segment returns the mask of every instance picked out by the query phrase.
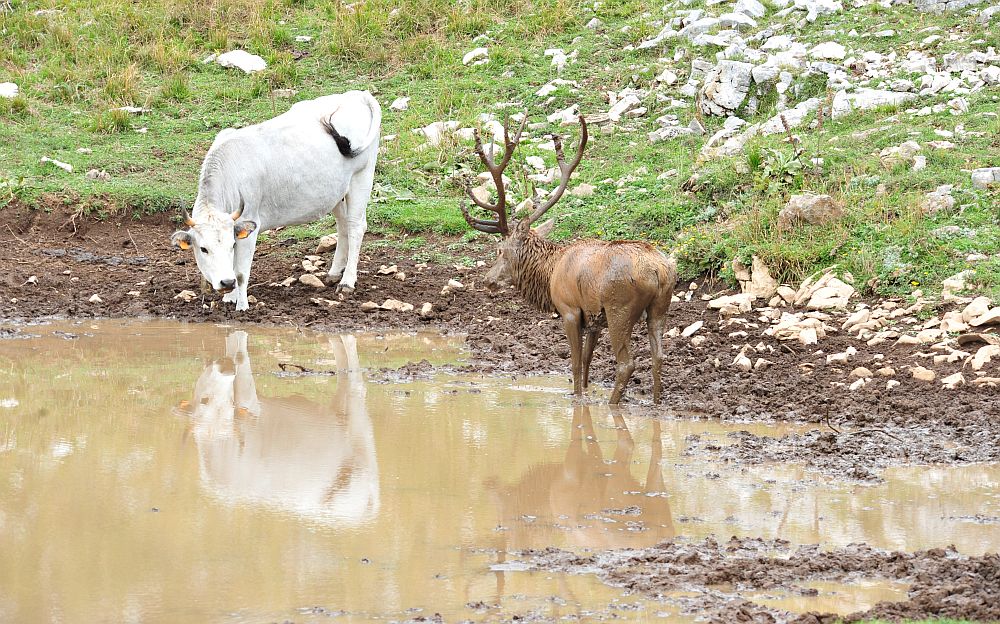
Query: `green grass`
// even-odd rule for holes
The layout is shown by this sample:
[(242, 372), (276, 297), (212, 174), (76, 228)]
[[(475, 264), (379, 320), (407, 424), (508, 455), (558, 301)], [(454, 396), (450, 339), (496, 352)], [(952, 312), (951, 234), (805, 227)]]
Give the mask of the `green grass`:
[[(369, 0), (353, 4), (316, 0), (182, 0), (127, 3), (122, 0), (14, 1), (12, 12), (0, 13), (0, 80), (14, 80), (23, 91), (17, 99), (0, 101), (0, 207), (15, 197), (32, 206), (50, 204), (52, 197), (99, 215), (180, 211), (192, 203), (202, 157), (219, 129), (249, 125), (283, 112), (295, 101), (355, 88), (372, 90), (385, 106), (383, 135), (397, 135), (381, 156), (369, 221), (372, 231), (396, 240), (442, 235), (474, 240), (457, 209), (461, 192), (453, 177), (463, 166), (479, 170), (469, 141), (449, 140), (431, 149), (411, 130), (447, 118), (469, 127), (499, 102), (514, 103), (507, 111), (527, 110), (534, 121), (577, 102), (585, 112), (607, 111), (606, 91), (646, 87), (667, 66), (682, 79), (661, 93), (677, 99), (693, 55), (712, 56), (680, 38), (653, 52), (624, 49), (657, 32), (662, 3), (633, 0), (607, 0), (598, 6), (577, 0)], [(779, 278), (793, 283), (819, 268), (836, 264), (864, 290), (885, 293), (936, 290), (942, 278), (965, 268), (968, 253), (995, 254), (1000, 247), (999, 194), (972, 189), (964, 169), (1000, 165), (1000, 121), (982, 114), (996, 111), (997, 88), (969, 96), (971, 113), (957, 118), (944, 113), (915, 118), (895, 110), (870, 111), (823, 124), (822, 130), (797, 129), (805, 153), (798, 163), (783, 135), (753, 140), (743, 155), (717, 162), (699, 163), (702, 136), (651, 145), (646, 137), (660, 114), (675, 113), (685, 125), (695, 114), (693, 106), (670, 108), (651, 94), (643, 103), (650, 111), (643, 119), (627, 119), (608, 133), (596, 128), (576, 181), (595, 185), (596, 194), (585, 199), (566, 196), (552, 211), (557, 220), (556, 237), (641, 238), (677, 253), (684, 276), (720, 272), (735, 257), (761, 256)], [(984, 31), (971, 15), (921, 15), (910, 6), (869, 6), (823, 17), (794, 34), (809, 46), (834, 38), (851, 47), (888, 53), (927, 35), (916, 31), (931, 26), (965, 35), (957, 42), (945, 36), (927, 51), (939, 56), (962, 48), (971, 37), (1000, 48), (1000, 34)], [(790, 194), (803, 191), (831, 193), (845, 204), (848, 217), (834, 225), (779, 232), (776, 217)], [(929, 166), (922, 172), (881, 167), (877, 152), (911, 138), (923, 143), (937, 138), (934, 128), (952, 130), (959, 122), (971, 133), (951, 151), (924, 150)], [(236, 47), (264, 56), (269, 69), (252, 76), (200, 62), (210, 54)], [(534, 91), (558, 75), (542, 51), (553, 46), (580, 55), (559, 77), (580, 82), (579, 92), (563, 87), (544, 99)], [(917, 208), (923, 193), (945, 183), (955, 184), (956, 210), (927, 218)], [(976, 266), (976, 280), (988, 292), (1000, 294), (1000, 260), (993, 258)], [(332, 218), (320, 223), (285, 229), (274, 236), (309, 241), (334, 229)], [(799, 91), (790, 103), (826, 95), (825, 77), (797, 79)], [(491, 48), (490, 64), (464, 68), (461, 55), (480, 44)], [(776, 111), (774, 92), (763, 95), (752, 122), (764, 120)], [(534, 153), (553, 165), (554, 156), (525, 141), (518, 159)], [(88, 181), (82, 174), (92, 167), (110, 172), (111, 182)], [(406, 112), (389, 111), (387, 103), (404, 94), (412, 99)], [(72, 175), (39, 160), (43, 155), (73, 164)], [(890, 128), (858, 140), (853, 133), (883, 125)], [(127, 105), (152, 109), (135, 116), (114, 109)], [(949, 96), (921, 98), (916, 107), (945, 102)], [(721, 127), (723, 119), (703, 118), (709, 134)], [(889, 27), (897, 33), (885, 40), (868, 36)], [(584, 27), (593, 16), (605, 23), (597, 32)], [(510, 172), (520, 192), (526, 189), (514, 164)], [(36, 16), (34, 11), (51, 7), (63, 13)], [(807, 161), (816, 155), (825, 160), (818, 171)], [(689, 192), (682, 186), (694, 173), (699, 177)], [(444, 253), (451, 258), (469, 257), (457, 248)], [(276, 96), (275, 89), (295, 89), (292, 97)], [(857, 39), (828, 34), (858, 30)], [(665, 180), (657, 177), (671, 168), (679, 173)], [(953, 225), (958, 234), (940, 234)]]

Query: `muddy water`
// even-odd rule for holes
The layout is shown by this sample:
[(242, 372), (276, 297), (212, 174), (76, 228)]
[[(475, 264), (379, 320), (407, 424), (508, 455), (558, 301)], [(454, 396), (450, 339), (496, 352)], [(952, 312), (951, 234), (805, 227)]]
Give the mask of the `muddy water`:
[[(677, 616), (671, 606), (639, 600), (587, 577), (526, 573), (503, 552), (548, 546), (589, 549), (648, 546), (670, 537), (749, 535), (836, 546), (858, 541), (903, 551), (952, 544), (970, 554), (1000, 549), (997, 526), (974, 521), (1000, 515), (1000, 471), (995, 467), (911, 468), (891, 470), (884, 485), (869, 487), (826, 481), (794, 465), (714, 465), (684, 454), (687, 435), (719, 438), (736, 428), (778, 435), (789, 427), (724, 424), (678, 418), (654, 422), (641, 414), (570, 404), (562, 378), (507, 379), (443, 376), (403, 384), (373, 370), (425, 359), (435, 365), (462, 360), (461, 344), (430, 335), (386, 334), (331, 336), (289, 330), (154, 323), (84, 322), (21, 327), (36, 338), (0, 341), (0, 622), (251, 622), (422, 617), (489, 619), (509, 614), (602, 617), (663, 621)], [(784, 608), (826, 608), (816, 601), (848, 595), (857, 609), (902, 589), (861, 584), (818, 588), (812, 600), (769, 595)]]

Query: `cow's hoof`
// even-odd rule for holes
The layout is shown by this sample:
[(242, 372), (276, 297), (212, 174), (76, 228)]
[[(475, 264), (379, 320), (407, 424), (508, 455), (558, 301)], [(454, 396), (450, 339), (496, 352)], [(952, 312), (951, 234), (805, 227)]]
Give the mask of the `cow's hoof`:
[(332, 275), (328, 274), (321, 278), (325, 285), (329, 287), (334, 286), (338, 286), (342, 278), (342, 274)]
[(340, 300), (344, 300), (348, 299), (352, 296), (355, 291), (355, 287), (347, 286), (342, 284), (338, 284), (336, 288), (336, 292)]

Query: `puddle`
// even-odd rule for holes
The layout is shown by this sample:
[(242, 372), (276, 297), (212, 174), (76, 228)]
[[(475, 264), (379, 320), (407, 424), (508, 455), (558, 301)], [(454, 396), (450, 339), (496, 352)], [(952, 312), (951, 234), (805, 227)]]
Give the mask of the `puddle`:
[[(461, 342), (424, 334), (332, 335), (285, 329), (238, 329), (200, 324), (108, 321), (31, 326), (32, 339), (0, 342), (0, 621), (253, 622), (430, 618), (437, 612), (447, 619), (567, 618), (680, 621), (667, 604), (637, 599), (588, 577), (519, 571), (503, 552), (548, 546), (581, 550), (648, 546), (675, 536), (744, 535), (837, 546), (855, 542), (908, 551), (951, 544), (969, 555), (1000, 549), (997, 525), (966, 520), (1000, 516), (1000, 469), (996, 466), (893, 469), (877, 487), (830, 482), (795, 465), (724, 465), (682, 455), (691, 433), (725, 440), (733, 429), (773, 435), (806, 428), (679, 419), (660, 422), (603, 406), (572, 406), (566, 380), (439, 376), (407, 383), (371, 383), (369, 370), (425, 359), (436, 365), (462, 360)], [(818, 596), (792, 596), (811, 610), (822, 595), (868, 596), (860, 588), (817, 586)], [(289, 374), (304, 367), (324, 374)]]
[(877, 579), (861, 579), (848, 584), (825, 581), (814, 581), (800, 584), (801, 591), (745, 592), (745, 597), (760, 605), (796, 612), (816, 611), (822, 613), (831, 613), (843, 616), (868, 610), (880, 602), (898, 602), (906, 599), (909, 585)]

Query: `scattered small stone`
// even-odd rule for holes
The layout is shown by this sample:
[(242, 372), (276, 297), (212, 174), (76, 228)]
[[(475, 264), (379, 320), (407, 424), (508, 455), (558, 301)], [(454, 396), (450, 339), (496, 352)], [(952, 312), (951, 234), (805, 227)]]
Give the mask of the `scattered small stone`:
[(390, 109), (396, 111), (406, 111), (409, 106), (410, 97), (399, 97), (394, 100), (390, 105)]
[(879, 155), (881, 164), (887, 169), (891, 169), (899, 164), (912, 162), (917, 153), (921, 150), (920, 144), (914, 141), (907, 141), (898, 146), (887, 148), (881, 151)]
[(949, 389), (953, 389), (961, 385), (965, 385), (965, 379), (961, 372), (957, 372), (949, 376), (941, 379), (944, 388)]
[(320, 278), (311, 273), (302, 274), (297, 280), (304, 285), (317, 289), (317, 290), (326, 288), (326, 286)]
[(936, 376), (935, 372), (921, 366), (915, 366), (910, 369), (911, 375), (914, 379), (930, 382), (934, 380)]
[(44, 156), (40, 160), (41, 163), (50, 163), (57, 167), (66, 171), (67, 172), (72, 173), (73, 169), (73, 166), (67, 163)]
[(360, 309), (364, 312), (372, 312), (380, 308), (378, 304), (373, 301), (366, 301), (360, 305)]
[(12, 82), (0, 83), (0, 97), (8, 99), (16, 98), (19, 94), (19, 89), (18, 85)]
[(846, 56), (846, 50), (844, 46), (838, 43), (831, 41), (816, 45), (809, 53), (813, 58), (835, 60), (843, 60)]
[(871, 370), (865, 367), (857, 367), (850, 372), (850, 377), (855, 378), (873, 378), (874, 376)]
[(703, 321), (699, 320), (686, 327), (681, 333), (680, 336), (687, 338), (693, 336), (697, 331), (703, 327), (704, 323)]
[(749, 372), (753, 368), (753, 364), (751, 360), (742, 352), (740, 352), (733, 361), (732, 365), (740, 369), (745, 372)]
[(337, 234), (328, 234), (321, 237), (315, 253), (320, 254), (326, 253), (335, 249), (338, 241)]
[(86, 172), (85, 177), (92, 180), (103, 181), (108, 181), (112, 178), (105, 170), (91, 169)]
[(985, 314), (989, 311), (991, 304), (990, 298), (983, 296), (978, 296), (971, 301), (962, 311), (962, 319), (965, 323), (969, 323), (974, 319), (978, 318)]
[(854, 355), (856, 355), (857, 351), (854, 347), (849, 347), (843, 352), (827, 355), (826, 360), (827, 364), (841, 364), (845, 363)]
[(214, 59), (217, 64), (223, 67), (230, 68), (237, 68), (248, 74), (259, 72), (267, 68), (267, 63), (263, 58), (240, 49), (236, 49), (220, 55)]
[(845, 215), (843, 207), (829, 195), (808, 194), (793, 195), (779, 213), (778, 220), (778, 228), (782, 230), (789, 229), (798, 223), (805, 223), (815, 225), (837, 220)]
[(98, 304), (103, 302), (103, 300), (98, 294), (94, 294), (87, 300), (91, 303), (94, 304)]
[(748, 312), (752, 309), (752, 305), (756, 297), (750, 293), (736, 294), (738, 295), (723, 296), (710, 300), (707, 307), (710, 309), (722, 309), (728, 306), (733, 306), (740, 312)]
[(176, 295), (172, 298), (182, 300), (185, 302), (189, 302), (197, 298), (198, 295), (194, 292), (190, 290), (182, 290)]
[(468, 52), (463, 56), (462, 63), (467, 66), (471, 64), (473, 66), (485, 64), (489, 63), (489, 50), (485, 47), (479, 47)]
[(972, 183), (975, 188), (981, 189), (985, 189), (994, 184), (1000, 182), (1000, 167), (992, 167), (990, 168), (981, 168), (973, 170), (971, 174)]
[(405, 312), (412, 311), (415, 307), (411, 304), (394, 299), (386, 299), (382, 305), (380, 306), (383, 310), (399, 312)]

